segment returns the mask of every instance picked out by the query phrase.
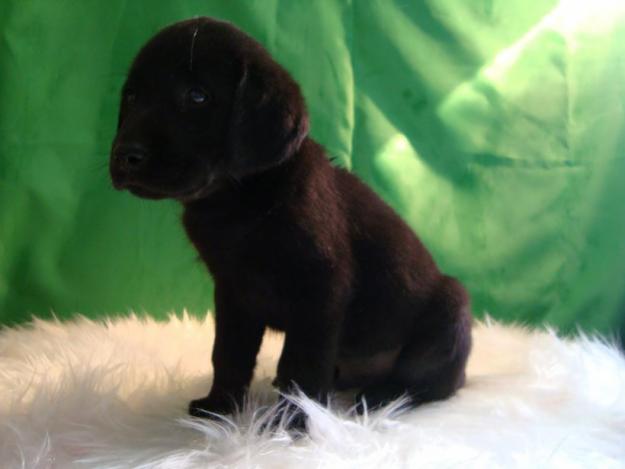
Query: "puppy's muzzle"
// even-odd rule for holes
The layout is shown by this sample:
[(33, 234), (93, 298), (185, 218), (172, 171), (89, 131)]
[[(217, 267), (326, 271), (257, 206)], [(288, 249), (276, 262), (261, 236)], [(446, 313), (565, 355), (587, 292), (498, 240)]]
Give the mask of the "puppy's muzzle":
[(138, 144), (121, 144), (114, 147), (111, 163), (111, 171), (114, 183), (117, 188), (123, 188), (127, 182), (131, 180), (141, 172), (146, 165), (149, 159), (149, 153), (144, 147)]

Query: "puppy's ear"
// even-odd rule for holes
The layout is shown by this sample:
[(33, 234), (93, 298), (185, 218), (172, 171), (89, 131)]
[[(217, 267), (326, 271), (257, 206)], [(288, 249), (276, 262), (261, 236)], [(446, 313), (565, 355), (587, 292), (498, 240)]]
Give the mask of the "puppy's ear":
[(286, 72), (276, 64), (269, 67), (265, 64), (259, 64), (243, 62), (239, 81), (235, 94), (229, 135), (231, 150), (229, 165), (230, 172), (237, 178), (260, 172), (277, 165), (289, 158), (297, 151), (308, 133), (309, 125), (304, 100), (297, 85)]

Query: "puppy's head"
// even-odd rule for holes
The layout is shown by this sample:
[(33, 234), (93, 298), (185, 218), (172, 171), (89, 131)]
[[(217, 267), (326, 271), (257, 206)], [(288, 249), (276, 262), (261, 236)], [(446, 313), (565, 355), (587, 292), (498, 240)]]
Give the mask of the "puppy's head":
[(308, 131), (308, 120), (303, 98), (297, 85), (285, 70), (273, 60), (260, 44), (228, 23), (206, 18), (198, 18), (177, 23), (162, 30), (145, 45), (134, 60), (122, 92), (117, 133), (113, 143), (110, 160), (111, 177), (116, 188), (130, 190), (133, 194), (147, 198), (174, 198), (186, 202), (205, 197), (233, 179), (238, 180), (257, 174), (282, 163), (297, 151)]

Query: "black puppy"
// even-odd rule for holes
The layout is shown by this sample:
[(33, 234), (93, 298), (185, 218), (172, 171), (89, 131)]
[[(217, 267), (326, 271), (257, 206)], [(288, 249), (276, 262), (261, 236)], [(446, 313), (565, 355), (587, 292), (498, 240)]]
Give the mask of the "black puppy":
[(240, 403), (251, 380), (259, 347), (266, 326), (287, 333), (275, 380), (282, 391), (289, 391), (296, 385), (309, 396), (322, 400), (331, 389), (360, 388), (368, 406), (373, 408), (406, 393), (414, 405), (448, 397), (463, 384), (471, 342), (469, 297), (458, 281), (441, 273), (423, 245), (393, 210), (353, 175), (330, 164), (322, 147), (308, 137), (308, 117), (301, 91), (286, 71), (257, 42), (228, 23), (202, 17), (168, 26), (148, 42), (136, 57), (123, 90), (117, 135), (112, 148), (110, 171), (115, 187), (148, 199), (173, 198), (184, 204), (184, 227), (215, 280), (216, 335), (213, 353), (214, 381), (208, 397), (191, 402), (190, 413), (197, 416), (230, 412)]

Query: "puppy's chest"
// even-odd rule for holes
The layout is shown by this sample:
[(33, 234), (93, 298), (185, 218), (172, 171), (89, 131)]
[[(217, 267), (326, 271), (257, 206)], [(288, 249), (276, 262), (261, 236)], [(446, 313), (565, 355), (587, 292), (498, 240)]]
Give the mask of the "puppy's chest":
[(296, 257), (286, 255), (278, 249), (272, 249), (250, 244), (248, 250), (240, 252), (239, 256), (230, 256), (226, 262), (215, 269), (214, 277), (217, 288), (223, 286), (231, 292), (231, 296), (241, 309), (258, 318), (269, 327), (279, 330), (284, 330), (292, 314), (296, 314), (300, 300), (303, 277)]
[(270, 327), (277, 330), (285, 330), (295, 302), (285, 289), (284, 280), (275, 273), (265, 271), (264, 275), (252, 269), (242, 271), (226, 280), (230, 285), (231, 290), (235, 291), (236, 301), (240, 307), (251, 315), (258, 318)]
[(186, 230), (212, 275), (218, 288), (226, 288), (239, 305), (250, 314), (260, 317), (267, 325), (275, 329), (283, 330), (290, 314), (294, 311), (299, 300), (302, 282), (310, 272), (311, 259), (321, 258), (313, 242), (299, 230), (290, 225), (271, 223), (269, 219), (266, 223), (228, 232), (227, 228), (213, 227), (197, 230)]

